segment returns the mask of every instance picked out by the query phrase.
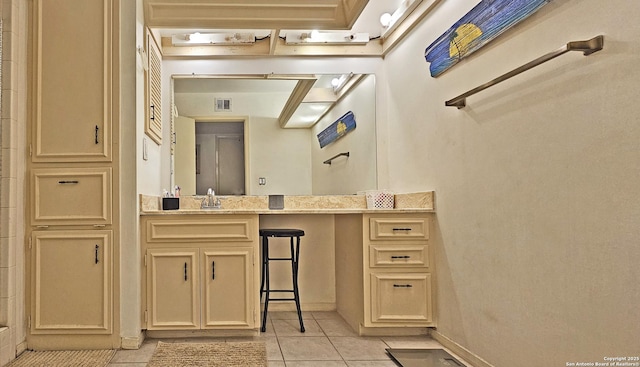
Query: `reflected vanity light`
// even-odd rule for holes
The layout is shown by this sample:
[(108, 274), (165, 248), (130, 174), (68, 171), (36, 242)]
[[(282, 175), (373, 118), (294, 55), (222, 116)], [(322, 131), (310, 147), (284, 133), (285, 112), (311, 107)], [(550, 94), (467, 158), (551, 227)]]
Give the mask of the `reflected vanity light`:
[(337, 78), (332, 79), (331, 84), (333, 88), (334, 93), (338, 93), (347, 83), (353, 76), (353, 72), (348, 74), (344, 74)]

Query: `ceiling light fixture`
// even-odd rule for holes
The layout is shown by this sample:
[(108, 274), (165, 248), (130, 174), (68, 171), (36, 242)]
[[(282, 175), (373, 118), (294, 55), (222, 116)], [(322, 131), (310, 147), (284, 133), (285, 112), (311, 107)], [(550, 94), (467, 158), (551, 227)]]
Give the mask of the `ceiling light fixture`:
[[(405, 0), (401, 3), (400, 7), (387, 17), (388, 13), (381, 14), (380, 21), (385, 29), (382, 34), (382, 38), (391, 33), (402, 21), (408, 17), (408, 15), (424, 0)], [(384, 22), (382, 21), (384, 16)], [(386, 26), (385, 25), (386, 22), (388, 22)]]
[(299, 44), (322, 45), (349, 44), (365, 44), (369, 42), (369, 33), (332, 32), (323, 32), (313, 31), (309, 33), (293, 34), (287, 34), (285, 38), (286, 44)]
[(255, 43), (255, 33), (204, 33), (194, 32), (196, 33), (179, 36), (172, 36), (172, 42), (174, 46), (203, 46), (208, 45), (251, 44)]

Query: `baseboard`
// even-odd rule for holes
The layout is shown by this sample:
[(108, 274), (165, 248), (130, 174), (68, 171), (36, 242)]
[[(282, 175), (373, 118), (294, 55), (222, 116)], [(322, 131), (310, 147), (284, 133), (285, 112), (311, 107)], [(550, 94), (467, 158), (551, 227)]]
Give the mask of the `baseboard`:
[(432, 329), (430, 332), (431, 337), (437, 341), (443, 346), (470, 364), (475, 367), (495, 367), (489, 363), (469, 350), (440, 333), (436, 330)]
[(360, 324), (358, 332), (360, 336), (416, 336), (429, 335), (428, 329), (423, 327), (365, 327)]
[(121, 340), (121, 349), (135, 350), (139, 349), (143, 342), (145, 338), (144, 334), (141, 332), (139, 336), (135, 337), (122, 337)]
[[(336, 303), (307, 303), (301, 305), (302, 312), (303, 311), (311, 312), (316, 311), (336, 311)], [(294, 303), (290, 302), (283, 303), (274, 301), (269, 303), (269, 311), (297, 311), (296, 307)]]
[(249, 329), (227, 330), (219, 330), (209, 329), (207, 330), (146, 330), (146, 336), (153, 339), (172, 338), (195, 338), (232, 337), (255, 337), (260, 335), (259, 329)]
[(27, 348), (27, 343), (28, 342), (24, 341), (20, 343), (16, 346), (16, 356), (18, 356), (22, 354)]

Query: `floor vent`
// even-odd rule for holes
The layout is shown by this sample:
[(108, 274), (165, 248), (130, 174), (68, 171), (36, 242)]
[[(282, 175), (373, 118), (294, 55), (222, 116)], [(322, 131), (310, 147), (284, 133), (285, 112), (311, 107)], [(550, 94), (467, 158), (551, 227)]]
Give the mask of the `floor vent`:
[(231, 109), (232, 103), (230, 102), (232, 102), (230, 98), (215, 98), (215, 112), (231, 112), (232, 108)]

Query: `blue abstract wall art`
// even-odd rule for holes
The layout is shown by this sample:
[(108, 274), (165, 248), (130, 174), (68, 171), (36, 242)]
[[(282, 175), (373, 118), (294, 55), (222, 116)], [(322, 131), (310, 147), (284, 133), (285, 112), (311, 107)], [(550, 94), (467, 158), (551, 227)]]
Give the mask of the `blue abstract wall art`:
[(425, 49), (425, 59), (430, 65), (430, 73), (432, 77), (437, 77), (456, 64), (463, 58), (471, 54), (513, 26), (525, 19), (552, 0), (483, 0), (430, 45)]
[(356, 128), (356, 124), (355, 117), (352, 111), (349, 111), (334, 122), (317, 135), (321, 149), (327, 145), (337, 140)]

